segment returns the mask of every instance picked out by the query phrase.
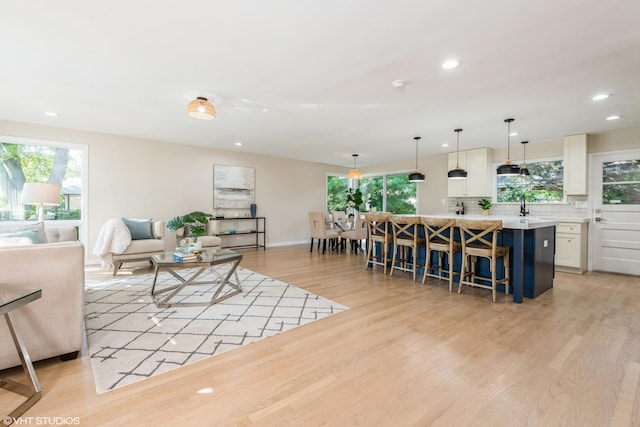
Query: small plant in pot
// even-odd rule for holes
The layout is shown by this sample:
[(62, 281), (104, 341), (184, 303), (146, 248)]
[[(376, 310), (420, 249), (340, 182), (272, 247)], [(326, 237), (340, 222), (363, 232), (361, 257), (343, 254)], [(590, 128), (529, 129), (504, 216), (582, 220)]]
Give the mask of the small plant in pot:
[(478, 200), (478, 205), (481, 207), (483, 216), (484, 215), (488, 215), (489, 214), (489, 210), (492, 206), (492, 205), (491, 201), (485, 198)]
[(188, 214), (171, 218), (167, 223), (167, 228), (174, 232), (186, 227), (185, 232), (188, 232), (194, 243), (197, 242), (197, 238), (205, 234), (206, 230), (206, 226), (209, 221), (209, 218), (213, 215), (199, 211), (195, 211)]

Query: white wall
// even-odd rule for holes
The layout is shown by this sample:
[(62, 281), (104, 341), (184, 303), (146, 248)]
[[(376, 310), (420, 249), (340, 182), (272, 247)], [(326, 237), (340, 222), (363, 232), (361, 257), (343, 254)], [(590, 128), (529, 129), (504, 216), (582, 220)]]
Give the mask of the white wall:
[[(236, 151), (228, 151), (148, 140), (5, 121), (0, 121), (0, 135), (84, 144), (88, 145), (88, 175), (83, 192), (88, 198), (88, 211), (86, 215), (86, 235), (81, 237), (91, 258), (95, 258), (91, 253), (101, 226), (108, 218), (129, 217), (151, 218), (165, 221), (174, 216), (196, 210), (213, 213), (213, 164), (221, 164), (252, 167), (256, 168), (256, 200), (258, 215), (267, 217), (267, 245), (307, 243), (309, 238), (308, 211), (325, 209), (326, 173), (345, 173), (347, 169), (329, 165), (247, 154), (240, 148)], [(171, 236), (166, 242), (171, 248), (176, 242)]]

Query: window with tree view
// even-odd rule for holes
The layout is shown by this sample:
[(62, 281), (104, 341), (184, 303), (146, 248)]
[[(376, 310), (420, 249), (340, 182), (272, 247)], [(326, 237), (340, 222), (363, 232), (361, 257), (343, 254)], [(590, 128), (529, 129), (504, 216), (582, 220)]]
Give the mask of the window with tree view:
[(553, 160), (551, 161), (545, 161), (526, 163), (530, 173), (530, 176), (511, 176), (497, 175), (497, 201), (500, 203), (520, 202), (524, 196), (525, 202), (532, 203), (561, 202), (563, 199), (563, 160)]
[(635, 205), (640, 205), (640, 160), (626, 160), (622, 161), (604, 162), (602, 168), (603, 172), (602, 204)]
[(37, 206), (22, 205), (21, 198), (23, 186), (27, 182), (58, 184), (61, 188), (60, 206), (45, 206), (45, 220), (58, 220), (81, 219), (82, 164), (83, 156), (82, 150), (73, 148), (33, 144), (14, 143), (0, 140), (0, 220), (5, 221), (37, 220)]
[(371, 211), (385, 211), (397, 214), (415, 214), (417, 210), (417, 187), (415, 183), (408, 182), (408, 174), (399, 174), (364, 177), (355, 183), (357, 190), (349, 186), (349, 181), (346, 177), (332, 176), (327, 176), (327, 211), (345, 211), (350, 207), (349, 200), (357, 202), (355, 209), (362, 212)]

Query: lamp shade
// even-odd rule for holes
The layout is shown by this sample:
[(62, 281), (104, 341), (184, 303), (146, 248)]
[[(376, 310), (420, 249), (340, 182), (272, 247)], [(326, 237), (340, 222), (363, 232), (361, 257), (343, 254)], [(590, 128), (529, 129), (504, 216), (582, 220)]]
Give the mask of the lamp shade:
[(188, 104), (187, 111), (189, 116), (195, 118), (205, 120), (213, 120), (216, 116), (216, 111), (214, 107), (208, 99), (203, 97), (197, 97)]
[(60, 205), (60, 186), (55, 184), (41, 183), (25, 183), (22, 192), (22, 203), (27, 205), (46, 206), (55, 206)]
[(354, 159), (354, 168), (348, 171), (347, 175), (348, 179), (354, 180), (358, 180), (362, 178), (362, 171), (360, 171), (357, 167), (357, 160), (358, 154), (351, 154)]
[(415, 136), (413, 139), (415, 140), (416, 150), (416, 164), (415, 171), (412, 173), (408, 175), (408, 182), (416, 183), (425, 181), (425, 174), (421, 173), (418, 167), (418, 143), (421, 138), (420, 136)]
[(457, 136), (456, 160), (456, 167), (448, 172), (448, 179), (467, 179), (468, 175), (467, 171), (462, 168), (459, 164), (459, 135), (462, 129), (455, 129)]
[(514, 119), (512, 118), (508, 118), (503, 121), (506, 122), (508, 126), (507, 137), (507, 159), (504, 164), (501, 165), (495, 170), (498, 175), (508, 176), (519, 175), (520, 171), (520, 167), (517, 165), (512, 163), (510, 159), (510, 126)]
[(410, 174), (409, 173), (408, 180), (410, 182), (424, 182), (425, 180), (425, 174), (424, 174), (419, 171), (416, 171)]

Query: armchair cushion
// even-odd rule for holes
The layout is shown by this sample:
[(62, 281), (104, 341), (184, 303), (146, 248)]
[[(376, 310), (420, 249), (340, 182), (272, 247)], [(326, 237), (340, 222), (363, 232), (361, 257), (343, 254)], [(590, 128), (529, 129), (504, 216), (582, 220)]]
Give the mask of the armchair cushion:
[(140, 219), (124, 218), (123, 216), (122, 220), (125, 225), (129, 230), (131, 235), (131, 240), (137, 240), (152, 239), (154, 238), (151, 227), (152, 223), (151, 219)]

